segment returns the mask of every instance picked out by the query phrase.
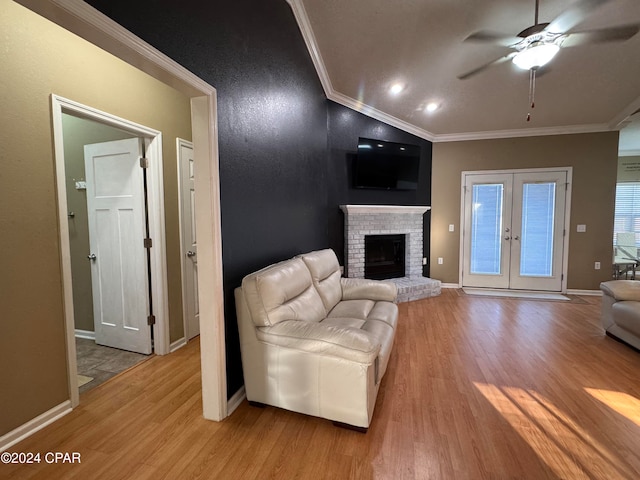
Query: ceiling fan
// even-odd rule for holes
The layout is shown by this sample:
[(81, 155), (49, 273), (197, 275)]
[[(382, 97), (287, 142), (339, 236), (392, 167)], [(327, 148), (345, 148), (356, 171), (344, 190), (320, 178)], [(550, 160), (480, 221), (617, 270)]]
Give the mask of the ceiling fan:
[(623, 41), (632, 37), (640, 31), (640, 24), (633, 24), (593, 30), (572, 30), (599, 7), (612, 0), (578, 0), (549, 23), (539, 23), (538, 15), (539, 11), (539, 0), (535, 0), (535, 9), (534, 24), (515, 35), (504, 34), (491, 31), (478, 31), (466, 38), (464, 42), (473, 42), (486, 43), (503, 46), (513, 50), (509, 53), (458, 76), (459, 79), (467, 79), (485, 70), (490, 67), (510, 60), (520, 68), (531, 71), (532, 78), (535, 79), (535, 71), (549, 62), (558, 52), (562, 48), (590, 43), (617, 41)]

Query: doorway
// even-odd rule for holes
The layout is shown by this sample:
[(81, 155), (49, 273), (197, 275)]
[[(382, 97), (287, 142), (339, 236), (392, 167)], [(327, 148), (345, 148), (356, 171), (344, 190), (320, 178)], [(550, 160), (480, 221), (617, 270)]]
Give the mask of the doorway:
[[(62, 243), (62, 254), (65, 288), (69, 290), (73, 301), (66, 307), (68, 320), (74, 326), (89, 325), (73, 335), (107, 338), (106, 345), (147, 354), (152, 352), (151, 335), (153, 331), (154, 351), (158, 353), (168, 353), (168, 310), (164, 220), (161, 132), (52, 94), (52, 111), (54, 130), (57, 188), (66, 213), (61, 218), (61, 230), (69, 233)], [(113, 167), (114, 158), (122, 158), (125, 150), (129, 151), (126, 170), (136, 173), (138, 230), (144, 229), (148, 237), (155, 240), (155, 246), (139, 258), (134, 273), (127, 276), (136, 284), (135, 288), (116, 287), (109, 290), (136, 290), (136, 296), (121, 299), (120, 305), (142, 304), (145, 310), (152, 297), (155, 322), (151, 328), (147, 324), (147, 314), (137, 320), (138, 324), (120, 322), (117, 326), (118, 334), (114, 335), (100, 331), (102, 326), (118, 323), (103, 319), (105, 308), (119, 303), (113, 298), (107, 298), (95, 293), (109, 293), (97, 285), (105, 281), (94, 273), (98, 266), (97, 255), (108, 257), (108, 251), (89, 242), (91, 201), (86, 196), (96, 186), (101, 189), (111, 183), (121, 185), (132, 183)], [(71, 138), (82, 150), (75, 162), (83, 167), (74, 166), (66, 158), (72, 154)], [(77, 358), (75, 354), (69, 360), (69, 375), (74, 380), (77, 376)], [(70, 391), (75, 404), (79, 401), (78, 384), (72, 380)], [(140, 149), (144, 149), (146, 181), (142, 182)], [(65, 128), (73, 124), (86, 126), (66, 136)], [(92, 323), (99, 328), (91, 329), (86, 317), (97, 316), (101, 319)], [(123, 151), (105, 151), (105, 146), (126, 146)], [(82, 217), (86, 217), (85, 235), (79, 234)], [(144, 287), (140, 303), (137, 293), (142, 282)], [(97, 140), (101, 141), (88, 148), (83, 146)], [(130, 336), (138, 333), (137, 341), (130, 341)], [(72, 210), (68, 201), (75, 195), (81, 196), (71, 202)], [(114, 263), (111, 259), (100, 265), (107, 266)], [(98, 197), (105, 197), (106, 191), (100, 191)], [(119, 261), (124, 264), (131, 263), (126, 258)], [(66, 169), (73, 169), (73, 175), (69, 176)], [(105, 208), (99, 207), (100, 213), (106, 213)], [(107, 182), (96, 181), (97, 176)], [(87, 283), (92, 285), (87, 294)], [(139, 238), (140, 246), (145, 238)], [(90, 163), (95, 168), (86, 168)], [(133, 228), (124, 228), (128, 233)], [(85, 236), (84, 241), (77, 237)]]
[(566, 290), (565, 274), (567, 262), (567, 226), (569, 214), (571, 168), (554, 169), (520, 170), (492, 172), (463, 172), (462, 215), (463, 234), (461, 238), (462, 262), (462, 286), (501, 289), (560, 292)]
[[(186, 94), (191, 100), (192, 132), (195, 156), (197, 204), (195, 216), (200, 238), (199, 247), (199, 289), (208, 293), (205, 299), (199, 295), (199, 307), (201, 326), (201, 341), (210, 346), (201, 352), (204, 418), (220, 421), (227, 416), (226, 362), (224, 328), (224, 302), (222, 272), (222, 249), (221, 234), (217, 129), (217, 106), (216, 91), (213, 87), (84, 2), (58, 2), (54, 0), (16, 0), (17, 2), (148, 74)], [(71, 292), (69, 288), (71, 275), (67, 265), (67, 259), (62, 258), (67, 352), (68, 356), (70, 404), (72, 408), (78, 405), (77, 382), (75, 378), (76, 366)], [(153, 327), (157, 354), (169, 353), (168, 332), (160, 331), (161, 339), (156, 334), (158, 323)], [(68, 228), (65, 222), (60, 222), (60, 240), (63, 245), (68, 241)], [(66, 218), (67, 212), (65, 199), (59, 197), (58, 206), (59, 218)], [(56, 149), (56, 158), (63, 154)], [(60, 109), (54, 102), (53, 110)]]

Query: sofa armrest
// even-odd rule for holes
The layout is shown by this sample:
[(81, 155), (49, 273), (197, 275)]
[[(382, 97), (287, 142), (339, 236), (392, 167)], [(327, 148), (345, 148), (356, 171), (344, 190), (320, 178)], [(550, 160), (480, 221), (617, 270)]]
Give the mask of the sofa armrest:
[(600, 287), (604, 294), (612, 297), (617, 301), (640, 301), (640, 282), (632, 280), (613, 280), (600, 283)]
[(316, 354), (333, 356), (364, 364), (374, 364), (382, 346), (365, 332), (360, 330), (324, 325), (320, 323), (295, 320), (286, 320), (272, 326), (256, 328), (257, 340), (270, 344)]
[(382, 281), (356, 278), (341, 278), (342, 294), (342, 300), (354, 300), (365, 299), (377, 301), (384, 301), (395, 302), (397, 297), (397, 287), (394, 283)]

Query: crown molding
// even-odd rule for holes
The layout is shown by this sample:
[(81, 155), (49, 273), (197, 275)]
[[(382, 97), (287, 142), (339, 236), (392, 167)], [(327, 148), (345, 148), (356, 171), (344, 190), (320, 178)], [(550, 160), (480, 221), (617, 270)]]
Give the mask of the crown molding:
[(619, 129), (621, 124), (635, 111), (640, 107), (640, 97), (617, 115), (608, 123), (535, 128), (455, 133), (449, 134), (435, 134), (400, 119), (337, 91), (333, 87), (319, 48), (309, 19), (303, 4), (303, 0), (286, 0), (291, 7), (323, 87), (326, 97), (330, 100), (375, 119), (434, 143), (492, 139), (526, 137), (574, 134), (605, 132)]
[(630, 119), (629, 117), (640, 110), (640, 97), (638, 97), (626, 107), (622, 110), (613, 118), (609, 124), (612, 130), (623, 128)]
[(432, 142), (437, 141), (434, 134), (409, 123), (399, 119), (382, 111), (361, 102), (341, 93), (335, 91), (327, 95), (328, 99), (375, 119)]
[(304, 40), (318, 75), (326, 96), (329, 97), (333, 91), (333, 87), (322, 57), (319, 50), (315, 36), (305, 9), (301, 0), (285, 0), (289, 3)]
[(613, 130), (607, 124), (592, 124), (588, 125), (572, 125), (552, 127), (504, 130), (472, 132), (449, 134), (440, 134), (435, 136), (434, 143), (492, 139), (496, 139), (526, 137), (591, 133), (604, 132)]

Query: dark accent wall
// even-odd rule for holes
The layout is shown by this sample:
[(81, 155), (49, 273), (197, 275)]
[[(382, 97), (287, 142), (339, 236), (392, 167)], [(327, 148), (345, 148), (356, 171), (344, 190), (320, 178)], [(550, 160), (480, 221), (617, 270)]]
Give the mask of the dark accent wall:
[[(182, 2), (160, 1), (88, 0), (90, 4), (190, 70), (217, 89), (220, 166), (228, 396), (233, 395), (243, 384), (233, 292), (246, 274), (270, 264), (309, 250), (331, 247), (343, 258), (343, 216), (337, 205), (345, 203), (429, 204), (430, 197), (431, 145), (427, 142), (359, 114), (327, 100), (290, 7), (284, 0), (238, 0), (222, 2), (187, 0)], [(422, 144), (424, 160), (419, 192), (357, 192), (350, 188), (347, 155), (354, 153), (359, 135)]]
[[(329, 145), (328, 168), (330, 181), (327, 186), (329, 202), (329, 240), (331, 246), (336, 252), (344, 265), (344, 217), (338, 206), (344, 204), (415, 205), (431, 205), (431, 187), (432, 143), (389, 125), (378, 121), (353, 110), (332, 102), (328, 102), (328, 131)], [(421, 146), (420, 176), (417, 191), (389, 191), (353, 188), (352, 169), (353, 159), (357, 152), (358, 137), (369, 138)], [(429, 257), (430, 227), (430, 211), (424, 214), (424, 256)], [(423, 275), (429, 276), (429, 265), (423, 266)]]

